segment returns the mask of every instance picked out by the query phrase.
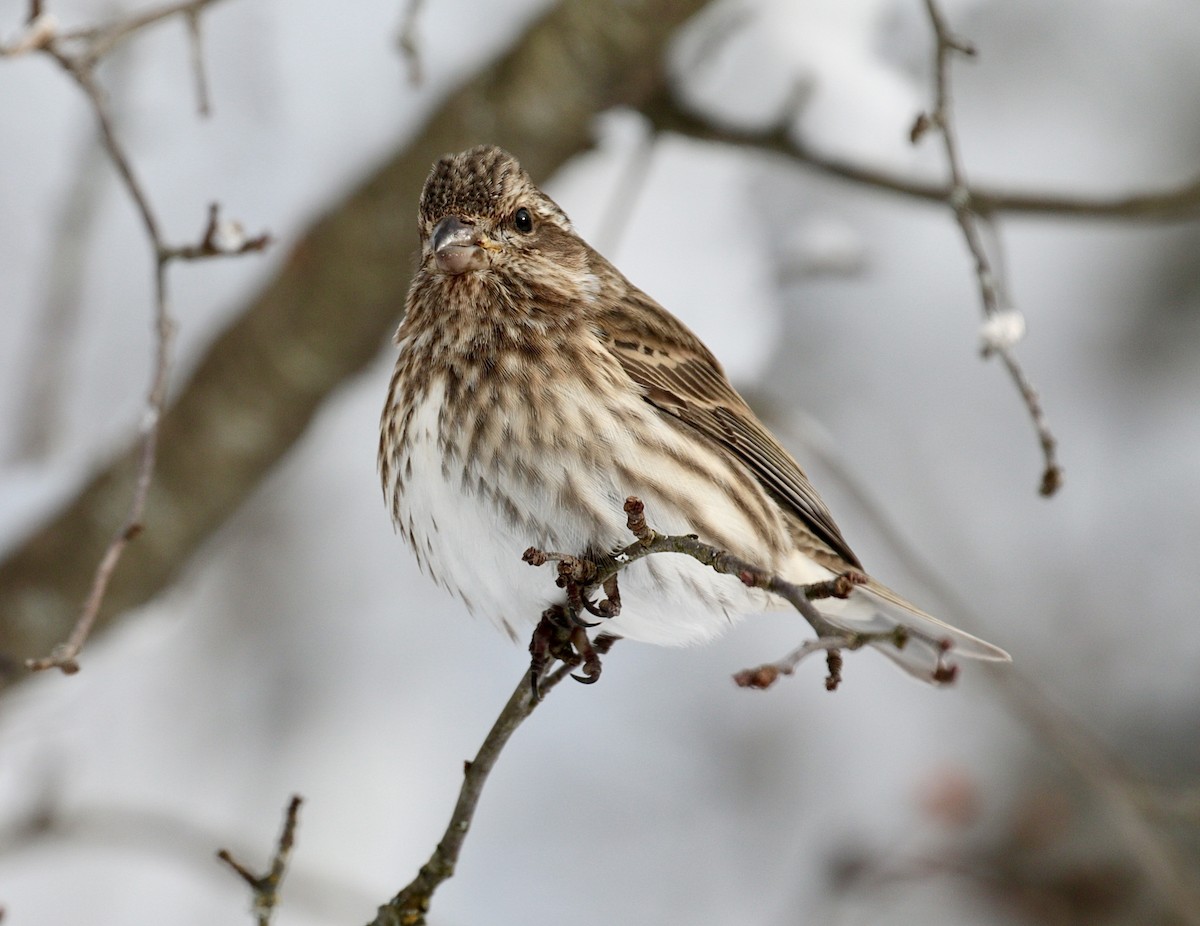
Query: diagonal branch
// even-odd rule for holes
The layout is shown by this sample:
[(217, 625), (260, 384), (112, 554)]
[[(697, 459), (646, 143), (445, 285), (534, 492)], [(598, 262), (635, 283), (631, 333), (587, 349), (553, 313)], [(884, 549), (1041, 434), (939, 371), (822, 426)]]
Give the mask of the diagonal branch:
[[(901, 648), (911, 632), (903, 629), (877, 633), (851, 633), (829, 623), (810, 602), (822, 597), (845, 597), (866, 577), (853, 573), (804, 587), (791, 583), (715, 547), (700, 542), (695, 536), (658, 535), (646, 522), (643, 503), (633, 495), (625, 501), (627, 525), (636, 540), (601, 561), (529, 548), (522, 558), (534, 567), (557, 561), (560, 587), (565, 587), (570, 607), (582, 609), (590, 593), (602, 588), (609, 597), (599, 605), (586, 606), (594, 613), (615, 616), (621, 609), (614, 579), (621, 570), (647, 556), (668, 552), (688, 554), (718, 572), (735, 576), (749, 586), (766, 589), (785, 598), (807, 619), (819, 636), (778, 663), (745, 671), (734, 677), (741, 687), (767, 688), (780, 674), (789, 674), (804, 656), (816, 651), (827, 651), (829, 671), (826, 688), (833, 691), (840, 680), (841, 649), (857, 649), (867, 644), (886, 642)], [(486, 780), (512, 734), (532, 713), (546, 693), (560, 683), (581, 660), (575, 653), (561, 652), (563, 664), (544, 677), (545, 663), (536, 656), (489, 732), (474, 759), (465, 763), (463, 781), (452, 816), (439, 844), (413, 880), (380, 908), (370, 926), (424, 926), (436, 888), (452, 877)], [(594, 673), (574, 677), (590, 684), (600, 672), (597, 653), (606, 651), (614, 638), (600, 634), (592, 645), (583, 642), (594, 662)], [(575, 639), (582, 635), (580, 624), (571, 629)], [(534, 633), (535, 643), (546, 621)]]
[[(540, 701), (524, 675), (487, 735), (474, 759), (464, 763), (464, 778), (454, 810), (441, 841), (415, 878), (387, 903), (379, 907), (371, 926), (424, 926), (434, 892), (445, 881), (453, 876), (463, 844), (468, 834), (484, 785), (501, 752), (517, 728), (529, 717)], [(540, 690), (545, 694), (566, 677), (571, 667), (563, 665), (540, 682)]]

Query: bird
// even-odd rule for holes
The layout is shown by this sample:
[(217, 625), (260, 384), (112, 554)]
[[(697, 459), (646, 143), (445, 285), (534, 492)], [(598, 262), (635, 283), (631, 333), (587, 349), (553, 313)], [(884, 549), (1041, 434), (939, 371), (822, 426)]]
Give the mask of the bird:
[[(696, 335), (583, 240), (564, 211), (534, 183), (515, 157), (497, 146), (483, 145), (438, 159), (424, 183), (417, 212), (421, 251), (394, 340), (399, 350), (380, 421), (378, 469), (390, 517), (426, 575), (516, 640), (546, 612), (563, 606), (564, 592), (544, 573), (520, 562), (527, 548), (603, 555), (630, 543), (623, 503), (632, 495), (643, 501), (646, 519), (660, 533), (693, 535), (792, 583), (807, 585), (862, 572), (848, 597), (814, 601), (824, 619), (844, 633), (882, 634), (903, 627), (895, 642), (879, 640), (872, 645), (912, 676), (934, 684), (948, 680), (942, 656), (1007, 662), (1006, 651), (929, 615), (868, 575), (805, 473), (732, 385), (717, 358)], [(686, 645), (710, 641), (749, 614), (785, 607), (779, 598), (681, 554), (645, 556), (620, 573), (620, 613), (597, 621), (608, 636), (661, 645)]]

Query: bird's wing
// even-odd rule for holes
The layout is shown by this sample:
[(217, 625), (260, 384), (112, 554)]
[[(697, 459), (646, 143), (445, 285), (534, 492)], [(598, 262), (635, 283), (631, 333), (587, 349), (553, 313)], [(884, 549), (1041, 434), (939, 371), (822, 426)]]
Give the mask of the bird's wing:
[(774, 438), (727, 379), (718, 361), (692, 332), (603, 261), (605, 271), (615, 275), (624, 299), (599, 307), (595, 321), (601, 338), (633, 381), (643, 389), (646, 401), (694, 429), (732, 454), (785, 509), (791, 511), (820, 540), (849, 565), (861, 568), (825, 505), (796, 461)]

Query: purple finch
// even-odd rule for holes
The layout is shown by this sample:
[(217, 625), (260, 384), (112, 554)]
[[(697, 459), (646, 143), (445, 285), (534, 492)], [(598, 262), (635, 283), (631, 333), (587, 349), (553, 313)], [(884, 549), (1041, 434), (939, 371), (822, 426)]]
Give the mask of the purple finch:
[[(697, 337), (581, 239), (562, 210), (537, 188), (513, 156), (486, 145), (438, 161), (426, 182), (418, 209), (422, 250), (396, 340), (400, 350), (381, 420), (379, 467), (392, 517), (426, 574), (515, 637), (565, 598), (545, 573), (520, 562), (527, 547), (600, 555), (630, 543), (622, 504), (631, 494), (643, 500), (650, 525), (667, 534), (693, 534), (795, 584), (817, 583), (862, 567), (803, 471), (730, 384), (717, 360)], [(713, 638), (745, 613), (781, 607), (780, 599), (682, 555), (661, 554), (643, 558), (620, 573), (623, 610), (601, 624), (610, 635), (659, 644), (688, 644)], [(961, 657), (1006, 661), (1005, 651), (931, 617), (871, 578), (847, 597), (814, 602), (828, 622), (850, 632), (884, 632), (901, 625), (911, 633), (903, 649), (882, 640), (876, 647), (917, 677), (937, 682), (944, 648)]]

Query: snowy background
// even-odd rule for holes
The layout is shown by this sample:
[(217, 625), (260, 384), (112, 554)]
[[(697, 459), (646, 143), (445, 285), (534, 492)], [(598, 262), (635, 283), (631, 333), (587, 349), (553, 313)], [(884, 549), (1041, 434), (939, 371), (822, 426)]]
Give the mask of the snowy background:
[[(862, 560), (889, 584), (1010, 650), (1020, 671), (1123, 759), (1171, 783), (1200, 779), (1200, 573), (1200, 280), (1195, 226), (1023, 219), (1001, 223), (1008, 292), (1030, 324), (1019, 354), (1043, 395), (1067, 474), (1059, 497), (1038, 498), (1039, 455), (1029, 422), (1002, 368), (978, 360), (978, 299), (960, 234), (946, 210), (834, 181), (783, 161), (648, 133), (635, 113), (611, 113), (596, 122), (597, 146), (546, 184), (586, 237), (709, 343), (807, 468)], [(527, 656), (423, 579), (386, 518), (375, 472), (376, 425), (394, 355), (387, 347), (366, 375), (332, 395), (301, 443), (197, 556), (172, 590), (89, 646), (81, 675), (36, 677), (0, 700), (0, 901), (7, 923), (245, 922), (246, 890), (212, 855), (222, 845), (256, 865), (267, 858), (289, 793), (306, 797), (278, 924), (359, 923), (414, 874), (440, 836), (470, 757), (526, 665)], [(805, 628), (775, 614), (754, 619), (703, 650), (618, 646), (595, 688), (564, 684), (515, 736), (490, 780), (457, 874), (435, 897), (434, 923), (979, 923), (1059, 922), (937, 859), (974, 857), (1040, 823), (1121, 863), (1121, 841), (1074, 797), (1041, 814), (1030, 796), (1063, 780), (1052, 745), (1033, 737), (986, 673), (969, 670), (950, 691), (919, 687), (874, 654), (848, 654), (842, 691), (826, 695), (816, 661), (765, 694), (736, 690), (729, 674), (789, 650)], [(426, 2), (418, 25), (426, 82), (410, 87), (394, 40), (404, 4), (370, 0), (346, 9), (312, 0), (228, 0), (203, 17), (214, 117), (198, 119), (181, 23), (154, 28), (107, 66), (121, 128), (172, 241), (194, 239), (210, 202), (278, 240), (267, 256), (176, 268), (177, 380), (255, 286), (271, 276), (301, 229), (414, 130), (446, 91), (507, 45), (543, 3)], [(80, 254), (83, 300), (77, 324), (56, 341), (65, 392), (46, 459), (22, 460), (19, 436), (60, 225), (93, 131), (80, 93), (38, 56), (0, 61), (0, 542), (12, 544), (131, 433), (140, 415), (151, 353), (149, 272), (142, 230), (104, 163), (90, 168), (100, 207)], [(954, 68), (958, 120), (969, 176), (987, 185), (1084, 193), (1170, 187), (1194, 175), (1200, 134), (1200, 8), (1188, 1), (947, 2), (946, 9), (981, 55)], [(674, 48), (695, 105), (742, 125), (766, 125), (798, 81), (807, 93), (797, 128), (819, 150), (932, 178), (942, 170), (936, 141), (910, 147), (906, 131), (928, 100), (929, 30), (918, 0), (763, 0), (715, 7)], [(843, 480), (861, 482), (915, 551), (974, 612), (963, 616), (914, 574)], [(109, 5), (60, 2), (60, 20), (88, 23)], [(26, 4), (1, 0), (0, 38), (18, 33)], [(21, 830), (35, 807), (53, 814), (48, 830)], [(696, 64), (694, 50), (717, 30), (730, 35)]]

